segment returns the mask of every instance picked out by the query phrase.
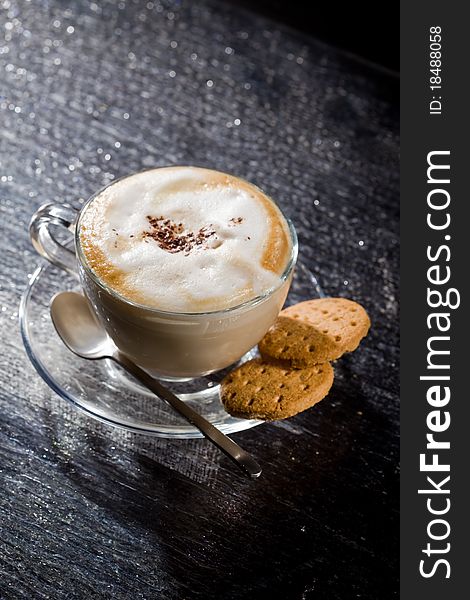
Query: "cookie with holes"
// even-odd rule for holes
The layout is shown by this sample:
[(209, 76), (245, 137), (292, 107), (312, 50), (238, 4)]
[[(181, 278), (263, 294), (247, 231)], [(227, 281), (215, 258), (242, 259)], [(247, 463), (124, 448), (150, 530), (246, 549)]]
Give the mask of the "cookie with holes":
[(305, 322), (285, 316), (280, 316), (258, 345), (261, 356), (267, 361), (274, 359), (284, 364), (288, 367), (303, 368), (328, 361), (337, 357), (338, 351), (338, 343), (330, 336), (323, 333), (320, 329)]
[(280, 363), (267, 363), (260, 358), (256, 358), (245, 363), (227, 375), (223, 380), (221, 386), (221, 399), (227, 412), (236, 417), (243, 418), (254, 418), (266, 420), (276, 420), (290, 417), (309, 408), (321, 400), (328, 394), (333, 382), (334, 375), (332, 366), (327, 363), (304, 369), (284, 368)]
[(322, 298), (302, 302), (284, 309), (276, 322), (259, 344), (260, 353), (264, 357), (283, 361), (300, 368), (327, 361), (336, 360), (347, 352), (351, 352), (357, 348), (360, 342), (366, 335), (370, 327), (370, 319), (364, 308), (359, 304), (351, 300), (343, 298)]

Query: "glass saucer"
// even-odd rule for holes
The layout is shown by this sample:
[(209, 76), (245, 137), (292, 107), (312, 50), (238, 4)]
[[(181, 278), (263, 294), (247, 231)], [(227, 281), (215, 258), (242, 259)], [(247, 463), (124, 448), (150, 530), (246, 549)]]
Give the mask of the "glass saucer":
[[(22, 338), (29, 359), (46, 383), (60, 396), (89, 415), (108, 424), (131, 431), (167, 438), (195, 438), (202, 437), (201, 433), (115, 364), (110, 360), (90, 361), (77, 357), (65, 347), (54, 329), (49, 312), (50, 299), (58, 292), (68, 290), (80, 291), (79, 283), (74, 277), (48, 263), (42, 263), (34, 272), (22, 297), (19, 314)], [(219, 382), (232, 366), (224, 371), (194, 380), (168, 383), (172, 390), (224, 433), (228, 434), (248, 429), (263, 423), (258, 420), (237, 419), (229, 415), (224, 409), (219, 397)], [(313, 274), (302, 264), (298, 263), (286, 305), (323, 295)], [(254, 348), (242, 358), (241, 363), (257, 354)]]

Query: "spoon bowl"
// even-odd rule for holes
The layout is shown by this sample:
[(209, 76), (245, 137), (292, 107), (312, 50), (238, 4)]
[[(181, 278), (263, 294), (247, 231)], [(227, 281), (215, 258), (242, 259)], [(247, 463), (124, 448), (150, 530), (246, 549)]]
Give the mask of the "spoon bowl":
[(54, 326), (65, 345), (74, 353), (85, 359), (92, 359), (111, 358), (116, 350), (115, 346), (91, 309), (88, 300), (80, 294), (73, 292), (60, 292), (53, 297), (50, 307), (51, 316)]

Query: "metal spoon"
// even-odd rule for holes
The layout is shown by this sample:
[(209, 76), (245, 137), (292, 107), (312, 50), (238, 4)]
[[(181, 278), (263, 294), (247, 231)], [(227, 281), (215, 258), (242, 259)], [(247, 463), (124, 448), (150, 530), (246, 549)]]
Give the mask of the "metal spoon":
[(133, 376), (160, 398), (164, 400), (231, 459), (248, 475), (252, 478), (258, 478), (261, 473), (261, 467), (249, 454), (200, 415), (193, 410), (159, 382), (150, 376), (127, 357), (119, 351), (91, 310), (88, 302), (83, 295), (73, 292), (63, 292), (55, 295), (51, 302), (50, 309), (51, 317), (56, 330), (64, 343), (71, 351), (83, 358), (92, 360), (110, 358), (119, 364)]

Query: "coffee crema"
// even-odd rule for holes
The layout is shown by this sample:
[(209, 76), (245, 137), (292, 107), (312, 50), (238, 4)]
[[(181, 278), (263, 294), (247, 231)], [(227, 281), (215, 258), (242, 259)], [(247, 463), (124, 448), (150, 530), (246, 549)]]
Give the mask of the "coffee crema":
[(256, 186), (230, 175), (207, 169), (192, 167), (166, 167), (145, 171), (123, 179), (110, 186), (92, 200), (83, 213), (79, 225), (80, 244), (87, 264), (102, 282), (128, 300), (153, 308), (174, 312), (203, 312), (229, 308), (256, 297), (277, 286), (290, 258), (292, 250), (287, 223), (276, 205)]

